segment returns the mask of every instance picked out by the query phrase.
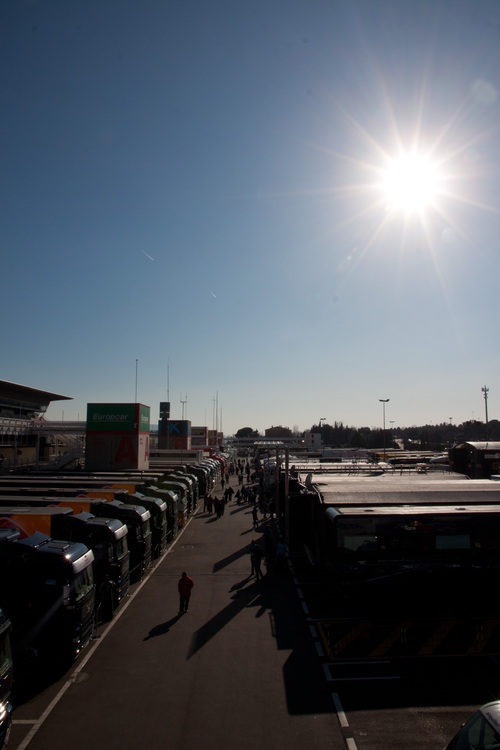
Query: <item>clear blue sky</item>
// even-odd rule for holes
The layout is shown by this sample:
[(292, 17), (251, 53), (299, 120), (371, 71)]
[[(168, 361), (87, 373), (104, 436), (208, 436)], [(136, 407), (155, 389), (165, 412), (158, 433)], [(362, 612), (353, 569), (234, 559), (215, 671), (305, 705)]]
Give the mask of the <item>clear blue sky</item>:
[[(0, 5), (2, 378), (74, 397), (49, 407), (48, 418), (84, 419), (87, 402), (134, 401), (138, 359), (138, 400), (151, 406), (152, 422), (157, 421), (159, 401), (166, 400), (168, 366), (173, 417), (181, 417), (180, 397), (187, 393), (187, 415), (193, 423), (213, 425), (213, 400), (217, 391), (224, 432), (281, 424), (306, 430), (321, 417), (354, 425), (379, 426), (383, 415), (378, 398), (390, 398), (386, 418), (401, 426), (485, 417), (481, 386), (489, 385), (489, 417), (499, 417), (500, 197), (500, 2), (494, 0), (161, 0), (6, 0)], [(402, 151), (426, 155), (439, 170), (439, 187), (432, 203), (414, 213), (393, 207), (381, 185), (384, 167)]]

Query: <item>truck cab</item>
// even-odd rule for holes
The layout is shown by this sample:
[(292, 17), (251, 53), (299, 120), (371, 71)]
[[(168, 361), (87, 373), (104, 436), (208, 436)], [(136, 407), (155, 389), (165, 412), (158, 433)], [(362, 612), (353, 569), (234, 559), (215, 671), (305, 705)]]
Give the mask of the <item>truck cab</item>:
[(140, 492), (136, 492), (132, 494), (124, 491), (116, 492), (115, 499), (128, 504), (133, 504), (144, 507), (151, 513), (152, 550), (153, 554), (153, 558), (157, 558), (166, 550), (167, 542), (167, 505), (165, 501), (157, 497), (148, 496)]
[(52, 661), (66, 662), (75, 658), (91, 638), (94, 628), (95, 585), (93, 575), (94, 554), (82, 543), (56, 540), (37, 531), (33, 536), (18, 540), (0, 539), (0, 574), (2, 582), (0, 605), (12, 623), (12, 643), (15, 657), (22, 657), (28, 653), (47, 657)]
[(0, 749), (7, 743), (11, 725), (12, 704), (10, 698), (11, 698), (13, 667), (10, 643), (10, 637), (11, 623), (0, 609)]
[(161, 489), (151, 484), (145, 491), (144, 495), (140, 494), (140, 496), (149, 499), (159, 499), (166, 507), (166, 540), (167, 544), (171, 543), (176, 538), (178, 531), (179, 507), (179, 497), (177, 493), (170, 489)]
[(158, 487), (161, 488), (174, 489), (182, 499), (184, 504), (185, 521), (192, 512), (194, 508), (194, 495), (192, 485), (192, 481), (188, 477), (172, 472), (158, 483)]
[(174, 494), (176, 498), (176, 508), (177, 518), (175, 526), (175, 537), (178, 529), (184, 526), (187, 520), (187, 502), (188, 504), (186, 486), (174, 480), (162, 479), (160, 486), (151, 486), (147, 488), (147, 494), (154, 497), (164, 497), (166, 491)]
[(126, 524), (128, 529), (128, 541), (130, 552), (130, 581), (135, 582), (141, 580), (146, 569), (152, 565), (152, 537), (150, 524), (151, 514), (144, 506), (125, 503), (115, 499), (109, 502), (96, 500), (91, 503), (90, 511), (97, 516), (117, 518)]
[(128, 546), (128, 528), (121, 520), (114, 518), (98, 517), (87, 511), (83, 511), (75, 515), (61, 515), (55, 517), (58, 533), (68, 539), (82, 541), (93, 550), (94, 558), (94, 572), (96, 587), (96, 603), (98, 607), (102, 604), (102, 594), (106, 582), (111, 581), (113, 596), (111, 614), (128, 592), (130, 583), (130, 554)]

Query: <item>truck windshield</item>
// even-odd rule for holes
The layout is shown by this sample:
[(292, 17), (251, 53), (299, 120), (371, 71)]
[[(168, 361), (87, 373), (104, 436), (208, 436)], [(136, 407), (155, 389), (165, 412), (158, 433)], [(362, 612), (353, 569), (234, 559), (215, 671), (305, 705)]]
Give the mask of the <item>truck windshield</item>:
[(0, 674), (4, 673), (10, 668), (12, 660), (11, 655), (10, 645), (10, 641), (7, 630), (3, 630), (5, 631), (0, 634)]
[(92, 568), (93, 567), (89, 566), (76, 575), (74, 582), (74, 589), (73, 587), (75, 601), (78, 601), (83, 598), (92, 590), (94, 583)]
[(128, 553), (128, 544), (127, 537), (125, 536), (120, 539), (116, 541), (116, 551), (117, 559), (120, 560)]

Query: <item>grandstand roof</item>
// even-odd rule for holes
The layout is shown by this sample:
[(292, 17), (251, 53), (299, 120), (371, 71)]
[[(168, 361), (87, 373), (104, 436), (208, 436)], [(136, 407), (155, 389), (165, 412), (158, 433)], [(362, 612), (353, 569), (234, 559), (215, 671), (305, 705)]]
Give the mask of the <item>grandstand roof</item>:
[(0, 380), (0, 399), (18, 400), (24, 402), (31, 402), (37, 404), (41, 404), (48, 405), (51, 401), (62, 400), (71, 400), (72, 397), (70, 397), (39, 389), (14, 383), (8, 381)]

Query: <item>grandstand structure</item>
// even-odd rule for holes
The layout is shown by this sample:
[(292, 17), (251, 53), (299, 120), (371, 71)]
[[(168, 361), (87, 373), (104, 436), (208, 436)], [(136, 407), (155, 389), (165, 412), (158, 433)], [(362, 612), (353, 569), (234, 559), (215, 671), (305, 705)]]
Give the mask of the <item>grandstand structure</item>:
[(32, 466), (49, 465), (53, 468), (76, 459), (84, 453), (85, 422), (51, 422), (46, 420), (44, 416), (51, 402), (71, 400), (71, 397), (3, 380), (0, 380), (0, 470), (5, 471)]

